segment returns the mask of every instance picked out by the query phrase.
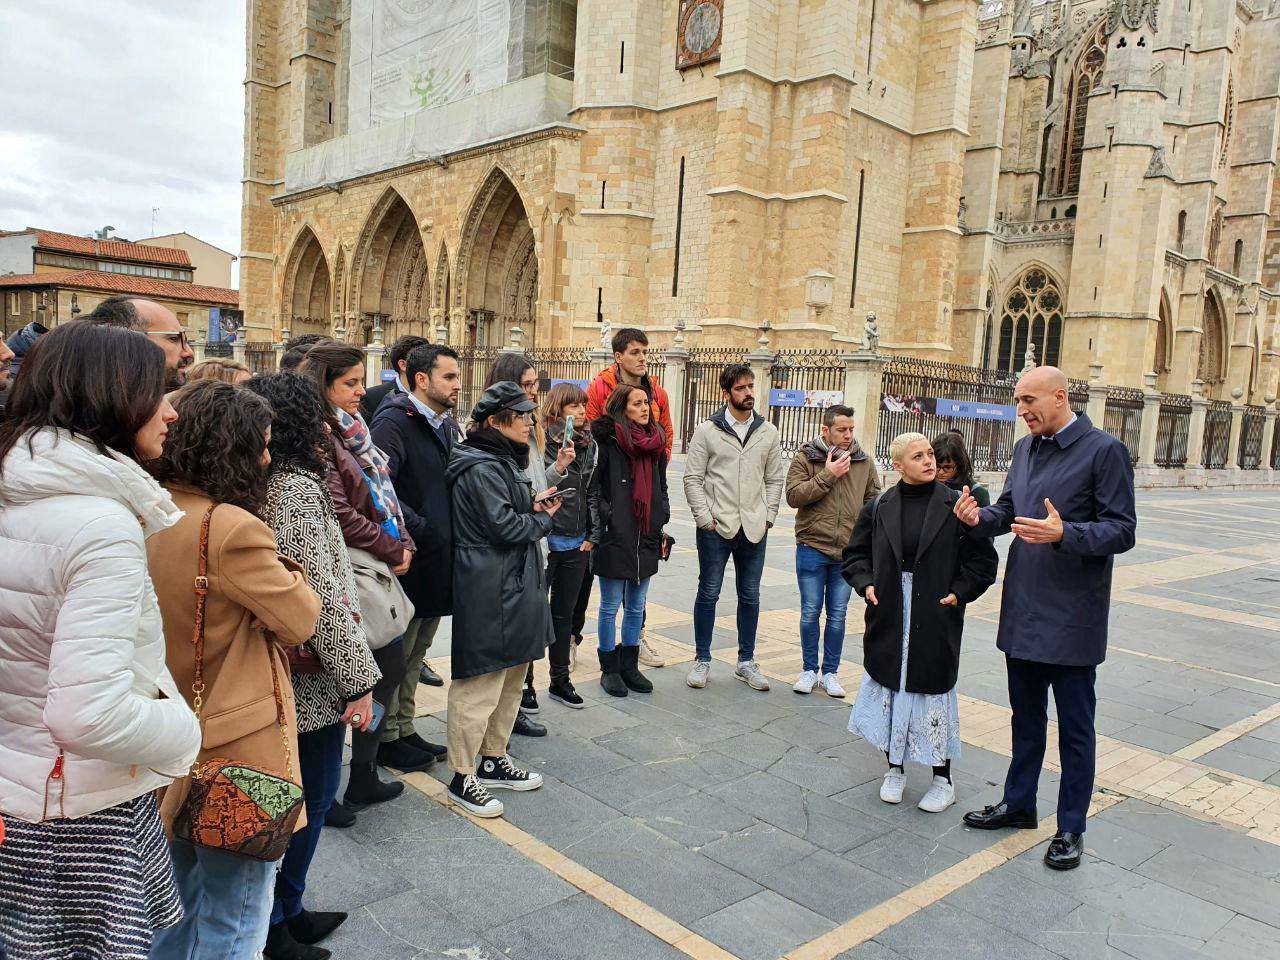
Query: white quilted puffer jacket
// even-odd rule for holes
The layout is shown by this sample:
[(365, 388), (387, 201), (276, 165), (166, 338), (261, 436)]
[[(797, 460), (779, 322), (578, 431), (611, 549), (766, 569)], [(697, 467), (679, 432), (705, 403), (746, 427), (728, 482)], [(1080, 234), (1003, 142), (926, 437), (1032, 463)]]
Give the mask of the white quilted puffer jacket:
[(147, 567), (144, 538), (176, 522), (180, 516), (167, 492), (130, 459), (99, 454), (91, 444), (49, 427), (34, 433), (30, 450), (25, 437), (8, 453), (0, 479), (0, 814), (30, 822), (89, 814), (143, 795), (188, 772), (202, 742), (198, 724), (167, 669), (161, 617)]

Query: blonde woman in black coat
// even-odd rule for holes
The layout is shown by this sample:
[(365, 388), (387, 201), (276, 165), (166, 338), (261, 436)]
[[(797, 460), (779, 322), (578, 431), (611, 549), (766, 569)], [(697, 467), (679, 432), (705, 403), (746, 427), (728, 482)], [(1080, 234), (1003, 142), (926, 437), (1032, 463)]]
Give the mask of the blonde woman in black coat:
[(932, 446), (923, 434), (905, 433), (892, 440), (891, 460), (902, 479), (861, 511), (844, 557), (843, 575), (866, 603), (864, 642), (864, 674), (848, 727), (885, 753), (889, 765), (879, 794), (884, 803), (901, 803), (905, 782), (905, 760), (932, 766), (934, 779), (918, 808), (939, 813), (955, 803), (955, 793), (951, 778), (951, 760), (961, 755), (956, 685), (965, 605), (979, 598), (995, 580), (998, 558), (990, 538), (972, 536), (952, 512), (958, 494), (939, 481)]

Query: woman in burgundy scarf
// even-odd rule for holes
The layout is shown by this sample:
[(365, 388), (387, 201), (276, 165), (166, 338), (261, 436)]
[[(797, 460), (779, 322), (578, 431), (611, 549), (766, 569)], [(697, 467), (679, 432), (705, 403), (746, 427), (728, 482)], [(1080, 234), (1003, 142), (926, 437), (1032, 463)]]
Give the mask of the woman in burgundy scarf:
[[(620, 384), (606, 401), (605, 416), (591, 425), (598, 446), (597, 463), (588, 492), (591, 519), (592, 569), (600, 581), (598, 640), (602, 687), (613, 696), (626, 696), (629, 691), (651, 693), (652, 685), (638, 670), (639, 641), (650, 577), (656, 572), (662, 551), (663, 527), (670, 516), (666, 479), (666, 437), (660, 426), (651, 419), (649, 394), (643, 387)], [(619, 608), (624, 609), (619, 646), (615, 627)]]

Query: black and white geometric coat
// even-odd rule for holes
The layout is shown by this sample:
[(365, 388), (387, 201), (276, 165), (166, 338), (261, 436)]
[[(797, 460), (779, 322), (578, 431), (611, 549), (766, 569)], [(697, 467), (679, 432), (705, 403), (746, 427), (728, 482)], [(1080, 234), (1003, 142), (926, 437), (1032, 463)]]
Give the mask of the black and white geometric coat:
[(381, 677), (357, 618), (359, 605), (353, 573), (341, 529), (325, 483), (318, 474), (297, 468), (286, 468), (273, 473), (267, 486), (266, 519), (274, 531), (279, 553), (301, 565), (308, 583), (323, 603), (315, 635), (308, 642), (324, 665), (324, 672), (291, 675), (297, 709), (298, 733), (307, 733), (340, 721), (344, 704), (369, 692)]

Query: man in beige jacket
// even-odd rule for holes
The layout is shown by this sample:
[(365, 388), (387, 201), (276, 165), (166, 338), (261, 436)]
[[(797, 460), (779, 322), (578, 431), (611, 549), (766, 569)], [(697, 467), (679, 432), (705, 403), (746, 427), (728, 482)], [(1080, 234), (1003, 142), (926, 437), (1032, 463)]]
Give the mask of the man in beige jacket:
[(689, 687), (705, 688), (710, 670), (710, 654), (717, 604), (728, 559), (734, 558), (737, 600), (738, 661), (734, 676), (756, 690), (767, 691), (770, 685), (753, 660), (760, 605), (759, 585), (764, 565), (768, 529), (773, 526), (780, 504), (786, 471), (777, 429), (754, 411), (755, 376), (747, 364), (733, 364), (721, 372), (720, 383), (726, 406), (696, 428), (689, 445), (684, 478), (685, 494), (697, 527), (696, 540), (699, 558), (699, 583), (694, 609), (696, 660), (686, 680)]
[[(854, 410), (846, 405), (833, 405), (824, 410), (820, 438), (805, 444), (796, 454), (786, 480), (787, 503), (798, 510), (795, 523), (797, 577), (801, 601), (800, 633), (803, 669), (793, 688), (796, 693), (810, 694), (816, 686), (832, 697), (846, 696), (837, 678), (845, 634), (846, 612), (852, 589), (842, 576), (842, 558), (860, 510), (881, 491), (876, 463), (854, 440)], [(826, 624), (822, 639), (821, 670), (819, 674), (819, 620), (825, 604)]]

